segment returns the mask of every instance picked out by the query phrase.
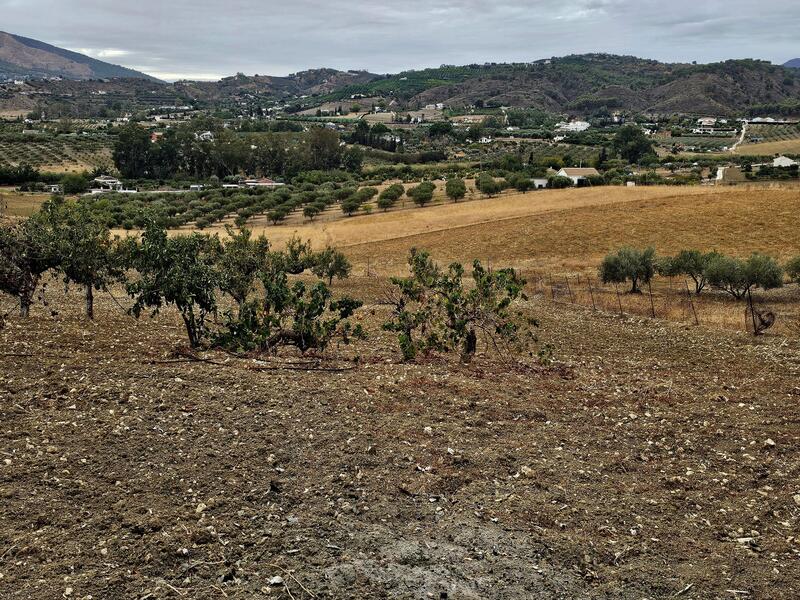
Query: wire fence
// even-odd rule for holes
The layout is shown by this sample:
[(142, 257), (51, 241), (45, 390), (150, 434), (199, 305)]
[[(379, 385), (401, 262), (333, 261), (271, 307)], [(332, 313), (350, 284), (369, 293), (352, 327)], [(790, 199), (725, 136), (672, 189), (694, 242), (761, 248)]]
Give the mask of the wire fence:
[(755, 296), (748, 292), (743, 299), (737, 300), (722, 293), (706, 289), (701, 294), (697, 294), (694, 282), (678, 278), (657, 278), (641, 285), (638, 292), (632, 293), (629, 286), (618, 284), (604, 284), (596, 278), (585, 275), (559, 275), (538, 271), (530, 271), (526, 273), (530, 292), (556, 304), (578, 305), (602, 312), (647, 317), (691, 324), (742, 330), (759, 334), (777, 325), (773, 332), (794, 337), (800, 335), (800, 304), (794, 298), (778, 299), (765, 295)]

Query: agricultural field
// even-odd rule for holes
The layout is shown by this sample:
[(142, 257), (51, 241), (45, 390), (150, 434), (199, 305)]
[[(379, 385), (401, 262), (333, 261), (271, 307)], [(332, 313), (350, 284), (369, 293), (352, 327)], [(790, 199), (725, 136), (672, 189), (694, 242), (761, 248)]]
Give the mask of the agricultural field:
[(709, 136), (682, 136), (678, 137), (668, 138), (662, 141), (664, 147), (671, 148), (675, 145), (682, 146), (688, 152), (718, 152), (731, 147), (735, 144), (738, 139), (736, 136), (727, 137)]
[[(171, 310), (137, 321), (124, 313), (128, 301), (120, 288), (99, 295), (95, 322), (83, 320), (79, 291), (51, 284), (28, 322), (9, 315), (0, 333), (2, 445), (0, 523), (0, 587), (9, 597), (144, 598), (543, 598), (748, 598), (793, 599), (799, 596), (800, 456), (800, 335), (787, 327), (756, 338), (741, 327), (743, 305), (706, 292), (695, 299), (700, 325), (668, 299), (680, 282), (657, 279), (654, 320), (647, 297), (622, 296), (622, 315), (613, 290), (595, 288), (598, 310), (592, 310), (587, 285), (604, 253), (627, 243), (672, 252), (683, 247), (712, 248), (742, 257), (757, 249), (784, 259), (800, 250), (795, 216), (800, 206), (796, 190), (665, 188), (586, 189), (539, 192), (266, 229), (276, 248), (294, 232), (318, 245), (335, 242), (354, 262), (351, 278), (333, 283), (333, 291), (365, 300), (354, 318), (367, 331), (367, 339), (319, 353), (240, 357), (217, 350), (187, 351), (179, 315)], [(440, 263), (479, 258), (493, 266), (517, 266), (530, 281), (518, 310), (540, 320), (539, 345), (551, 348), (553, 361), (499, 355), (483, 345), (470, 365), (441, 355), (403, 363), (395, 336), (381, 327), (390, 316), (388, 275), (401, 274), (410, 247), (426, 247)], [(800, 290), (794, 285), (757, 297), (787, 307), (800, 305)], [(2, 297), (0, 315), (12, 311), (10, 299)], [(736, 314), (738, 328), (715, 315)]]
[(103, 134), (94, 134), (83, 136), (71, 136), (65, 135), (53, 136), (46, 134), (32, 135), (13, 134), (0, 136), (0, 164), (16, 166), (22, 164), (27, 164), (45, 172), (60, 172), (92, 170), (99, 165), (111, 164), (112, 139)]
[(737, 147), (736, 153), (744, 155), (800, 154), (800, 126), (796, 125), (748, 125), (745, 143)]
[(0, 187), (0, 217), (11, 217), (15, 218), (28, 217), (35, 212), (38, 211), (42, 204), (50, 198), (50, 194), (30, 193), (23, 193), (17, 192), (12, 188), (8, 188)]

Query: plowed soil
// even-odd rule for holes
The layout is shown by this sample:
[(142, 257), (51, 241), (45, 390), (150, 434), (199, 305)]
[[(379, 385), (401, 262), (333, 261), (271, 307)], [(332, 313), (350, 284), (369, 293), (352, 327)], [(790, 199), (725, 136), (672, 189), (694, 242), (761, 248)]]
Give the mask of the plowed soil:
[(41, 599), (282, 598), (536, 599), (575, 598), (735, 598), (792, 599), (800, 597), (800, 348), (798, 340), (706, 329), (549, 304), (536, 297), (524, 308), (542, 318), (541, 340), (554, 345), (556, 361), (545, 367), (532, 357), (516, 360), (484, 354), (467, 366), (442, 358), (404, 365), (390, 335), (379, 328), (387, 310), (376, 302), (382, 283), (358, 278), (347, 285), (372, 301), (357, 313), (370, 335), (367, 341), (317, 357), (286, 355), (256, 361), (210, 351), (198, 362), (180, 351), (184, 339), (176, 316), (168, 312), (154, 320), (132, 321), (107, 295), (99, 299), (95, 324), (82, 320), (78, 295), (54, 296), (26, 322), (10, 316), (0, 338), (0, 597)]

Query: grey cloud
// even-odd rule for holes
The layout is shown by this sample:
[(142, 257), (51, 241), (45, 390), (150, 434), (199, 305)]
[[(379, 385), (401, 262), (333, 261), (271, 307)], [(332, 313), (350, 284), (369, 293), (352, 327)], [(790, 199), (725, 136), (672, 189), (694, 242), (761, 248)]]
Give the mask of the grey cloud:
[(796, 33), (800, 28), (800, 4), (795, 0), (773, 0), (768, 13), (754, 11), (752, 3), (741, 0), (573, 0), (501, 0), (491, 3), (475, 0), (411, 0), (401, 3), (385, 0), (348, 4), (307, 0), (278, 3), (273, 0), (136, 0), (0, 0), (2, 29), (72, 49), (89, 49), (94, 56), (164, 76), (220, 76), (242, 71), (248, 73), (281, 74), (313, 67), (364, 68), (381, 73), (448, 63), (523, 61), (571, 53), (608, 52), (631, 54), (664, 60), (707, 61), (746, 56), (782, 62), (800, 54)]

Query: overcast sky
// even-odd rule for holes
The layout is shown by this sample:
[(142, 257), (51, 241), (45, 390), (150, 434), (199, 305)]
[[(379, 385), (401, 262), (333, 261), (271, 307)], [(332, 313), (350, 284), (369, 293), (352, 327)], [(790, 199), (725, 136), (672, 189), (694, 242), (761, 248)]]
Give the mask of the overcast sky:
[(664, 60), (709, 62), (730, 58), (755, 57), (781, 63), (800, 55), (800, 0), (773, 0), (767, 4), (741, 0), (371, 0), (292, 0), (284, 2), (261, 0), (0, 0), (0, 29), (67, 48), (170, 80), (179, 78), (214, 79), (236, 73), (282, 75), (314, 67), (367, 70), (384, 73), (429, 66), (483, 62), (527, 61), (573, 53), (610, 52)]

